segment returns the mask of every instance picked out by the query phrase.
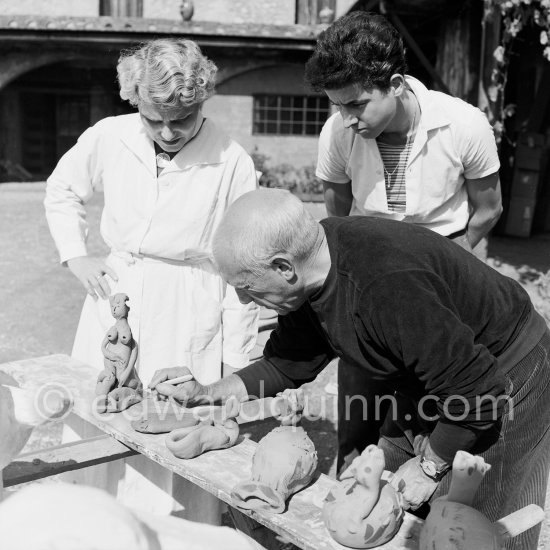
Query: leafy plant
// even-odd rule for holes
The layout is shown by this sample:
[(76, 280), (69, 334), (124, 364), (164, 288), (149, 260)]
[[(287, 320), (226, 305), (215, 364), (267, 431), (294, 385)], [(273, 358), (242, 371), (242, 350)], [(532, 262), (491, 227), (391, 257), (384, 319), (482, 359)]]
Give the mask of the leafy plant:
[(502, 31), (500, 43), (493, 53), (495, 63), (491, 77), (491, 84), (487, 91), (488, 98), (495, 106), (495, 110), (490, 113), (497, 140), (499, 143), (504, 135), (504, 126), (505, 120), (514, 114), (516, 105), (512, 104), (506, 104), (505, 91), (507, 80), (509, 64), (514, 43), (519, 33), (525, 28), (529, 26), (540, 29), (539, 39), (543, 56), (550, 61), (550, 0), (484, 0), (484, 8), (483, 25), (489, 22), (499, 11), (502, 18)]
[(250, 153), (257, 171), (262, 172), (259, 181), (260, 186), (272, 188), (279, 188), (286, 189), (297, 194), (321, 194), (323, 190), (321, 181), (315, 175), (315, 166), (312, 165), (296, 168), (287, 163), (272, 165), (269, 162), (269, 157), (260, 152), (257, 147)]

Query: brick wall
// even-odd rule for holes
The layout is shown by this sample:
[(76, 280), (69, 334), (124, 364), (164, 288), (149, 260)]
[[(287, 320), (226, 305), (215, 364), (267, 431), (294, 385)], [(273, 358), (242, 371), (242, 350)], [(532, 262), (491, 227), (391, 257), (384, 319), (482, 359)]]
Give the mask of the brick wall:
[(253, 151), (256, 146), (261, 153), (269, 156), (269, 164), (273, 165), (287, 163), (297, 167), (312, 165), (316, 163), (318, 136), (303, 137), (299, 136), (260, 136), (252, 134), (252, 123), (253, 101), (252, 96), (236, 95), (216, 95), (207, 101), (204, 107), (204, 112), (206, 116), (210, 117), (249, 152)]
[[(229, 23), (254, 23), (277, 24), (295, 24), (295, 0), (194, 0), (194, 21), (213, 21)], [(179, 2), (175, 0), (168, 2), (164, 0), (144, 0), (144, 17), (155, 18), (180, 19), (179, 8)]]

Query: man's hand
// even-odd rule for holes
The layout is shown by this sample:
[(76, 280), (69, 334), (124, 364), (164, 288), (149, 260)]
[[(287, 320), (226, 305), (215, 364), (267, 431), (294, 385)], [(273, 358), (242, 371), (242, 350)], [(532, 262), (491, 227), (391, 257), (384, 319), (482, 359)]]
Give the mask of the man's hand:
[(297, 425), (301, 419), (304, 408), (304, 394), (302, 389), (287, 389), (282, 392), (277, 393), (277, 397), (284, 397), (284, 402), (280, 403), (277, 408), (277, 410), (273, 417), (280, 421), (282, 426), (289, 425)]
[(67, 266), (84, 287), (89, 295), (95, 300), (99, 297), (103, 299), (107, 299), (111, 293), (111, 289), (105, 275), (111, 277), (114, 281), (118, 281), (118, 277), (115, 271), (101, 258), (88, 256), (80, 256), (66, 261)]
[(402, 494), (404, 509), (410, 509), (415, 510), (420, 507), (423, 503), (428, 501), (438, 486), (438, 483), (425, 475), (420, 466), (420, 456), (416, 456), (403, 464), (394, 475), (391, 481), (391, 485)]
[(187, 367), (173, 367), (156, 371), (151, 380), (149, 386), (157, 395), (160, 400), (172, 399), (184, 406), (189, 406), (205, 404), (211, 404), (208, 393), (208, 388), (195, 380), (193, 380), (175, 385), (170, 384), (165, 381), (192, 373)]

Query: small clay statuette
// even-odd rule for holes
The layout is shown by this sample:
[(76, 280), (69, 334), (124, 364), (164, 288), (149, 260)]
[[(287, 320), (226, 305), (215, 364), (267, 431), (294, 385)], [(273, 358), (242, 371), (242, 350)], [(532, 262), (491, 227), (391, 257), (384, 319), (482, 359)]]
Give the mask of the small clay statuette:
[(39, 389), (25, 389), (15, 386), (15, 380), (0, 370), (0, 497), (2, 501), (2, 469), (12, 462), (16, 458), (27, 442), (34, 428), (48, 421), (61, 419), (72, 409), (72, 400), (68, 395), (62, 396), (55, 392), (43, 392)]
[(213, 415), (188, 427), (177, 429), (168, 434), (165, 441), (167, 447), (176, 457), (186, 459), (194, 458), (207, 451), (228, 448), (236, 443), (239, 433), (239, 426), (234, 419), (239, 415), (240, 403), (234, 398), (229, 398), (220, 415)]
[(135, 368), (138, 353), (137, 344), (133, 338), (127, 317), (130, 308), (127, 304), (128, 295), (119, 293), (109, 298), (111, 312), (116, 321), (114, 325), (109, 329), (102, 343), (102, 350), (104, 357), (104, 369), (98, 376), (96, 387), (96, 404), (98, 412), (119, 412), (142, 400), (143, 392), (143, 387)]
[(430, 511), (421, 530), (419, 550), (497, 550), (504, 549), (506, 540), (516, 536), (544, 520), (544, 511), (539, 506), (531, 504), (493, 523), (484, 515), (472, 507), (474, 496), (484, 476), (491, 467), (482, 458), (460, 450), (454, 457), (450, 489), (448, 494), (435, 500), (430, 507)]
[(342, 475), (342, 480), (326, 497), (323, 512), (323, 518), (330, 535), (340, 544), (354, 548), (371, 548), (382, 545), (393, 538), (400, 528), (404, 514), (401, 502), (401, 495), (385, 480), (381, 480), (385, 465), (384, 451), (375, 445), (369, 445)]
[(236, 485), (231, 493), (237, 507), (244, 509), (257, 510), (262, 509), (281, 514), (285, 508), (285, 503), (288, 497), (305, 487), (311, 482), (318, 463), (317, 453), (313, 443), (302, 427), (288, 426), (281, 426), (273, 430), (260, 440), (252, 461), (251, 480)]

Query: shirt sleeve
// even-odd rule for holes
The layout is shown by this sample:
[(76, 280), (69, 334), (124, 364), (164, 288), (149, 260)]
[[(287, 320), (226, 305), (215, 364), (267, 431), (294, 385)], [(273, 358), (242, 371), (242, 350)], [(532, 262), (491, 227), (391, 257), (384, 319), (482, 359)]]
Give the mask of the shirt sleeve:
[(316, 176), (320, 179), (334, 183), (340, 183), (345, 184), (351, 181), (346, 172), (346, 168), (348, 159), (345, 153), (346, 145), (346, 141), (344, 138), (344, 129), (340, 113), (335, 113), (326, 122), (320, 134), (318, 148), (318, 158), (316, 172)]
[(94, 173), (94, 165), (96, 165), (98, 143), (98, 130), (93, 127), (85, 131), (80, 137), (75, 145), (61, 158), (53, 172), (47, 180), (46, 195), (44, 202), (47, 221), (62, 263), (72, 258), (87, 255), (86, 241), (88, 234), (88, 226), (84, 204), (92, 197), (95, 186), (99, 184), (99, 179)]
[[(255, 345), (258, 329), (259, 307), (252, 302), (246, 305), (241, 303), (233, 287), (226, 285), (226, 290), (222, 305), (222, 329), (223, 333), (222, 354), (222, 361), (236, 370), (246, 366), (249, 361), (249, 354)], [(242, 151), (238, 157), (234, 167), (228, 201), (228, 205), (241, 195), (257, 188), (257, 177), (253, 162), (249, 155)]]
[(467, 124), (463, 124), (458, 127), (456, 136), (466, 179), (479, 179), (495, 173), (499, 170), (500, 164), (494, 132), (485, 114), (477, 108), (470, 106), (470, 115), (468, 119)]
[(279, 316), (277, 328), (273, 330), (265, 347), (263, 359), (241, 370), (239, 374), (247, 389), (248, 394), (252, 396), (263, 397), (273, 396), (287, 388), (293, 389), (313, 380), (335, 356), (334, 352), (325, 337), (316, 317), (308, 303), (298, 310), (287, 315)]
[(505, 400), (501, 399), (505, 390), (504, 376), (499, 372), (496, 359), (485, 346), (476, 343), (474, 334), (470, 327), (461, 320), (447, 284), (434, 274), (423, 270), (407, 270), (385, 276), (383, 284), (372, 285), (364, 296), (363, 308), (370, 313), (371, 332), (376, 343), (385, 349), (388, 356), (420, 382), (424, 390), (424, 397), (435, 401), (439, 418), (430, 440), (433, 449), (443, 459), (451, 461), (457, 450), (470, 450), (483, 432), (497, 423), (504, 411)]

